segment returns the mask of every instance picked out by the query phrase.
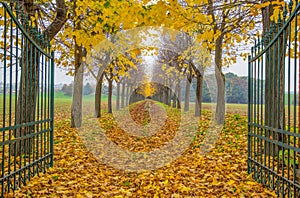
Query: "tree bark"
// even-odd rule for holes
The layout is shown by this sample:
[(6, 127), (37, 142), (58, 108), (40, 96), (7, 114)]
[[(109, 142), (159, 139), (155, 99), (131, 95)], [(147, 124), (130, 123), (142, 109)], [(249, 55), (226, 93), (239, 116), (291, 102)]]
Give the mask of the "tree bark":
[[(67, 9), (65, 4), (65, 0), (56, 0), (56, 6), (55, 11), (56, 13), (55, 18), (49, 26), (45, 29), (43, 33), (48, 40), (52, 40), (55, 36), (61, 29), (61, 28), (65, 23), (67, 20)], [(35, 8), (37, 8), (37, 7), (34, 2), (34, 0), (18, 0), (18, 3), (20, 7), (20, 10), (22, 10), (27, 14), (30, 16), (34, 16), (37, 11), (41, 11)]]
[(52, 40), (55, 36), (60, 30), (63, 25), (64, 25), (67, 20), (66, 13), (67, 15), (67, 8), (66, 10), (65, 0), (56, 0), (56, 16), (53, 22), (48, 26), (44, 32), (44, 33), (48, 39)]
[(172, 94), (172, 90), (170, 87), (168, 90), (168, 105), (171, 106)]
[(212, 0), (208, 0), (208, 14), (212, 17), (212, 21), (215, 23), (214, 26), (214, 32), (215, 34), (218, 30), (221, 31), (221, 35), (216, 39), (215, 44), (215, 55), (214, 59), (215, 65), (215, 75), (217, 83), (217, 100), (216, 111), (215, 120), (217, 124), (223, 124), (225, 120), (225, 77), (222, 71), (222, 49), (224, 37), (224, 29), (226, 25), (226, 16), (224, 12), (224, 10), (221, 12), (219, 17), (221, 20), (218, 25), (217, 19), (218, 20), (216, 15), (215, 17), (214, 8), (214, 1)]
[(177, 97), (176, 94), (176, 87), (173, 94), (173, 100), (172, 107), (175, 108), (176, 108)]
[(173, 100), (172, 107), (175, 108), (176, 108), (177, 104), (177, 94), (176, 96), (177, 92), (177, 78), (174, 83), (174, 91), (170, 92), (173, 94)]
[(112, 88), (113, 84), (112, 86), (113, 80), (111, 79), (107, 79), (108, 81), (108, 113), (112, 113)]
[[(265, 124), (270, 127), (280, 129), (284, 129), (284, 116), (285, 112), (284, 97), (284, 64), (285, 54), (284, 52), (286, 47), (283, 41), (283, 36), (281, 36), (280, 41), (273, 45), (266, 53), (266, 72), (265, 95)], [(267, 7), (262, 9), (263, 34), (266, 34), (270, 30), (271, 24), (270, 18), (273, 14), (274, 9), (272, 3)], [(286, 138), (284, 134), (281, 134), (270, 130), (266, 130), (266, 136), (276, 141), (286, 142)], [(267, 143), (266, 148), (266, 153), (273, 156), (277, 155), (278, 151), (282, 149), (280, 146), (273, 144)], [(278, 55), (278, 50), (279, 46), (281, 48)], [(275, 37), (275, 33), (271, 35)], [(261, 1), (265, 3), (265, 0)], [(273, 55), (275, 51), (276, 55)], [(277, 66), (279, 62), (279, 67)], [(274, 65), (273, 63), (277, 63)]]
[(131, 84), (129, 87), (129, 96), (127, 104), (128, 107), (129, 104), (129, 100), (130, 100), (133, 89), (133, 86)]
[(128, 83), (127, 82), (126, 93), (126, 97), (125, 106), (128, 106), (129, 102), (130, 92), (130, 87)]
[(218, 37), (215, 44), (216, 48), (215, 53), (215, 75), (217, 83), (217, 96), (216, 115), (216, 123), (219, 124), (223, 124), (225, 120), (225, 76), (222, 71), (222, 49), (223, 41), (223, 37), (222, 35)]
[(184, 109), (185, 112), (189, 111), (190, 94), (190, 87), (191, 83), (187, 78), (186, 80), (186, 85), (185, 94)]
[[(18, 96), (16, 112), (16, 124), (21, 124), (29, 122), (32, 122), (36, 120), (36, 110), (37, 96), (39, 93), (40, 86), (39, 84), (40, 60), (40, 54), (35, 54), (38, 50), (30, 42), (26, 42), (26, 37), (23, 42), (28, 44), (27, 50), (21, 49), (22, 56), (20, 64), (21, 68), (21, 77)], [(61, 28), (66, 21), (66, 8), (64, 0), (56, 0), (56, 17), (52, 23), (47, 27), (43, 33), (45, 35), (45, 39), (52, 40), (54, 36), (58, 33)], [(12, 155), (19, 155), (25, 152), (24, 147), (27, 153), (31, 152), (30, 143), (27, 139), (19, 141), (21, 142), (16, 142), (16, 146), (12, 151)], [(21, 5), (20, 10), (23, 10), (30, 17), (35, 15), (35, 6), (33, 0), (26, 0), (22, 1), (19, 1), (19, 5)], [(34, 132), (34, 127), (26, 127), (22, 128), (18, 128), (16, 131), (16, 137), (21, 137), (27, 134)], [(26, 29), (30, 36), (31, 33), (23, 23), (25, 31)]]
[(168, 103), (168, 94), (167, 89), (164, 85), (162, 88), (163, 99), (163, 103), (167, 105)]
[(182, 98), (181, 95), (181, 91), (180, 78), (177, 83), (177, 93), (178, 97), (177, 98), (177, 109), (181, 109), (181, 102)]
[(120, 82), (117, 82), (117, 86), (116, 101), (116, 110), (119, 110), (120, 108)]
[(77, 128), (81, 127), (82, 121), (82, 101), (83, 81), (83, 76), (84, 68), (82, 64), (82, 59), (84, 51), (82, 46), (80, 46), (75, 42), (75, 73), (74, 77), (73, 94), (72, 100), (71, 115), (71, 127), (73, 128)]
[(95, 93), (95, 116), (98, 118), (102, 117), (101, 116), (101, 103), (102, 89), (102, 85), (103, 81), (104, 73), (100, 73), (99, 75), (98, 73), (99, 79), (97, 81)]
[[(38, 57), (35, 65), (34, 56), (34, 50), (28, 50), (23, 53), (22, 57), (21, 68), (21, 74), (20, 87), (18, 97), (16, 115), (16, 124), (21, 124), (30, 122), (34, 122), (36, 118), (36, 110), (37, 96), (39, 93), (39, 84), (40, 72), (39, 57)], [(25, 139), (16, 143), (16, 150), (14, 151), (12, 150), (15, 155), (30, 153), (32, 151), (31, 144), (30, 140)], [(35, 132), (34, 126), (28, 126), (21, 128), (17, 128), (16, 133), (16, 137), (21, 137)], [(25, 41), (28, 45), (28, 49), (35, 48), (34, 45), (29, 42)]]
[(124, 108), (125, 100), (125, 93), (126, 83), (124, 79), (123, 80), (122, 84), (121, 99), (121, 108)]
[(202, 106), (202, 93), (203, 77), (202, 75), (199, 71), (196, 77), (197, 78), (196, 89), (196, 99), (195, 103), (196, 101), (195, 110), (195, 116), (197, 117), (201, 116)]

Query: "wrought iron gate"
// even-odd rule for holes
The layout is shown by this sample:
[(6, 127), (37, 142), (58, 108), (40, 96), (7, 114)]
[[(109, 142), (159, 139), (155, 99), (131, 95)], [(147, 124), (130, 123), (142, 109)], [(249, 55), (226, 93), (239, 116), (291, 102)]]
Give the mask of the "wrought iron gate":
[(299, 197), (300, 183), (300, 157), (299, 108), (299, 77), (300, 73), (299, 48), (299, 39), (300, 35), (299, 26), (299, 17), (300, 3), (297, 1), (291, 1), (286, 7), (282, 16), (279, 16), (278, 23), (274, 23), (266, 34), (262, 38), (257, 40), (249, 58), (249, 77), (248, 81), (249, 85), (248, 124), (248, 172), (253, 175), (254, 179), (275, 191), (279, 197)]
[(27, 183), (32, 177), (40, 172), (44, 172), (46, 168), (53, 165), (53, 128), (54, 64), (53, 53), (50, 53), (50, 44), (34, 24), (20, 10), (16, 4), (6, 4), (0, 1), (0, 126), (0, 171), (0, 184), (2, 198), (7, 193), (19, 188)]

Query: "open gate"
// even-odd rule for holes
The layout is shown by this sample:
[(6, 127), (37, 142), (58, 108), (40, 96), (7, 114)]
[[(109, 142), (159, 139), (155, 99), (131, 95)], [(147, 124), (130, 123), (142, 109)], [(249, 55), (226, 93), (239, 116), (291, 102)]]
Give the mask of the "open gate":
[(299, 84), (300, 77), (299, 44), (300, 31), (299, 30), (300, 20), (299, 16), (300, 4), (298, 1), (291, 1), (286, 7), (281, 18), (279, 15), (278, 23), (271, 25), (270, 29), (262, 38), (257, 40), (249, 58), (249, 65), (248, 69), (249, 75), (248, 84), (249, 82), (248, 125), (248, 170), (249, 174), (253, 174), (253, 178), (264, 185), (275, 191), (278, 197), (300, 197), (300, 162), (299, 101), (299, 93), (300, 89)]
[(54, 72), (54, 64), (53, 53), (50, 53), (50, 44), (38, 29), (19, 8), (17, 4), (7, 4), (0, 1), (0, 126), (0, 183), (1, 197), (8, 193), (25, 185), (32, 177), (40, 172), (45, 172), (46, 168), (53, 165), (53, 138)]

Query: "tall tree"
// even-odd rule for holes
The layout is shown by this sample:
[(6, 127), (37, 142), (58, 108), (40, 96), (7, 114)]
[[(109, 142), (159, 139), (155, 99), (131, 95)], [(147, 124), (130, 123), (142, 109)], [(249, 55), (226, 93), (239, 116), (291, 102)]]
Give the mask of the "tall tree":
[[(283, 38), (283, 34), (281, 34), (280, 42), (277, 41), (276, 45), (271, 46), (266, 53), (266, 72), (265, 95), (265, 123), (270, 127), (280, 129), (284, 129), (284, 115), (285, 111), (284, 98), (285, 93), (284, 92), (284, 63), (286, 47)], [(268, 5), (262, 8), (262, 14), (263, 34), (265, 35), (269, 32), (273, 37), (282, 26), (281, 22), (273, 19), (274, 10), (283, 9), (281, 6), (279, 7), (275, 4), (269, 3), (268, 1), (262, 0), (262, 5)], [(285, 136), (282, 134), (272, 132), (271, 134), (269, 131), (269, 135), (273, 140), (285, 141)], [(281, 147), (277, 146), (273, 149), (273, 144), (269, 150), (269, 143), (266, 150), (271, 153), (268, 154), (277, 155), (278, 149), (281, 149)], [(270, 41), (271, 40), (266, 40), (265, 47)], [(277, 28), (272, 30), (272, 25)], [(274, 46), (280, 46), (279, 50)], [(274, 58), (274, 53), (278, 54)], [(279, 0), (279, 2), (284, 2), (283, 0)], [(272, 63), (277, 63), (276, 66)], [(274, 87), (270, 86), (277, 85)]]
[[(24, 61), (20, 64), (22, 67), (21, 78), (17, 104), (16, 123), (21, 124), (27, 122), (33, 122), (36, 118), (36, 109), (37, 97), (39, 90), (39, 65), (39, 61), (33, 60), (32, 59), (34, 52), (32, 51), (33, 47), (27, 47), (27, 51), (22, 52), (22, 56), (21, 60)], [(46, 39), (52, 40), (59, 31), (64, 24), (66, 20), (66, 8), (64, 0), (56, 0), (54, 5), (54, 9), (56, 14), (53, 19), (47, 19), (50, 21), (49, 26), (45, 27), (43, 33)], [(43, 12), (46, 10), (39, 10), (43, 7), (39, 5), (33, 0), (25, 0), (23, 1), (16, 1), (19, 5), (21, 10), (31, 18), (35, 17), (35, 14), (39, 12), (39, 11)], [(25, 129), (21, 129), (16, 132), (17, 137), (22, 136), (26, 133)], [(36, 19), (35, 24), (35, 28), (41, 27), (43, 25)], [(18, 143), (15, 154), (21, 154), (21, 149)], [(31, 82), (32, 86), (28, 87), (28, 83), (26, 82)], [(34, 75), (30, 74), (34, 71)], [(27, 64), (31, 62), (33, 64)], [(39, 19), (43, 20), (44, 18)], [(39, 57), (36, 58), (39, 59)]]
[[(74, 75), (74, 82), (73, 95), (71, 109), (71, 127), (77, 128), (81, 127), (82, 123), (82, 104), (83, 82), (83, 74), (84, 72), (83, 59), (86, 55), (86, 50), (83, 45), (79, 43), (80, 39), (76, 37), (76, 35), (73, 36), (74, 42), (74, 70), (75, 68)], [(74, 17), (73, 21), (73, 29), (78, 31), (82, 30), (82, 21), (78, 19), (82, 19), (79, 17), (76, 21)], [(77, 0), (73, 0), (73, 12), (74, 16), (78, 16), (77, 4)]]
[(214, 45), (214, 57), (215, 75), (218, 89), (217, 92), (216, 120), (217, 124), (223, 124), (225, 120), (225, 77), (222, 70), (225, 61), (223, 48), (231, 50), (231, 57), (226, 59), (231, 63), (236, 61), (236, 51), (229, 46), (234, 42), (238, 43), (242, 42), (243, 35), (247, 37), (247, 33), (246, 29), (250, 30), (254, 28), (254, 18), (250, 14), (250, 9), (249, 5), (244, 2), (237, 0), (230, 1), (208, 0), (207, 12), (212, 20), (212, 29), (214, 37), (213, 41)]

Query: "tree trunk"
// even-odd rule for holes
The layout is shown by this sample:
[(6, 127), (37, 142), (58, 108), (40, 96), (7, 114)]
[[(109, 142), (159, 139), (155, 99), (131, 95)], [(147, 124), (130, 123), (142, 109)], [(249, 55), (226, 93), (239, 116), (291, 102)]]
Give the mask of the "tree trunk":
[(121, 108), (124, 108), (125, 98), (125, 93), (126, 83), (124, 79), (122, 83), (121, 99)]
[(133, 86), (131, 84), (129, 87), (129, 96), (127, 104), (128, 107), (129, 104), (129, 100), (130, 100), (133, 89)]
[(176, 78), (174, 86), (174, 91), (172, 92), (173, 96), (173, 100), (172, 107), (175, 108), (176, 108), (177, 102), (177, 94), (176, 96), (177, 92), (177, 81), (176, 83), (177, 79)]
[[(283, 38), (281, 37), (280, 41), (273, 45), (273, 48), (269, 48), (271, 49), (266, 52), (266, 72), (265, 95), (265, 124), (270, 127), (280, 129), (284, 129), (284, 116), (285, 112), (284, 99), (284, 61), (285, 55), (284, 53), (286, 45), (283, 42)], [(273, 14), (273, 6), (271, 5), (262, 10), (263, 24), (263, 31), (265, 35), (269, 31), (271, 24), (270, 18)], [(281, 134), (277, 132), (271, 132), (270, 130), (266, 130), (266, 136), (276, 141), (286, 142), (286, 138), (284, 134)], [(267, 143), (266, 148), (266, 153), (273, 156), (277, 155), (278, 151), (282, 149), (280, 146), (273, 144)], [(278, 47), (280, 51), (278, 55)], [(271, 36), (275, 36), (275, 32), (274, 34)], [(276, 55), (273, 55), (275, 51)], [(279, 62), (279, 68), (277, 67)], [(273, 64), (275, 61), (276, 65)]]
[(195, 116), (199, 117), (200, 115), (201, 117), (202, 105), (202, 92), (203, 78), (202, 74), (199, 73), (201, 72), (196, 72), (198, 73), (196, 77), (197, 78), (196, 89), (196, 99), (195, 103), (196, 101), (195, 110)]
[(218, 37), (215, 44), (216, 48), (215, 53), (215, 75), (217, 83), (217, 97), (216, 116), (216, 123), (219, 124), (223, 124), (225, 120), (225, 77), (222, 71), (222, 51), (223, 37), (221, 36), (219, 37)]
[(182, 98), (181, 95), (181, 91), (180, 78), (177, 83), (177, 93), (178, 97), (177, 98), (177, 109), (181, 109), (181, 102)]
[(164, 87), (166, 86), (162, 87), (163, 101), (163, 103), (167, 105), (168, 103), (168, 93), (166, 87)]
[[(274, 109), (270, 109), (270, 104), (269, 104), (271, 93), (272, 91), (270, 87), (268, 87), (269, 83), (271, 83), (270, 81), (273, 79), (271, 69), (268, 65), (273, 62), (272, 59), (269, 63), (270, 58), (271, 58), (273, 53), (267, 52), (266, 53), (266, 66), (267, 64), (266, 70), (265, 97), (265, 124), (271, 126), (271, 120), (269, 120), (269, 116), (274, 114), (271, 111)], [(262, 14), (263, 30), (263, 34), (266, 35), (266, 34), (270, 28), (270, 18), (273, 12), (273, 6), (271, 5), (267, 7), (262, 9)], [(265, 3), (266, 1), (267, 0), (262, 0), (262, 3)], [(269, 148), (269, 145), (266, 146)], [(270, 149), (265, 148), (268, 150)]]
[(108, 113), (112, 113), (112, 86), (113, 80), (112, 79), (108, 79)]
[(82, 121), (82, 101), (83, 81), (83, 76), (84, 68), (82, 64), (83, 51), (83, 47), (77, 45), (76, 40), (75, 43), (75, 72), (73, 90), (73, 94), (71, 112), (71, 127), (73, 128), (77, 128), (81, 127)]
[[(18, 97), (17, 107), (16, 114), (16, 124), (28, 123), (29, 122), (34, 122), (36, 117), (36, 110), (37, 96), (39, 93), (39, 70), (41, 69), (39, 64), (34, 64), (39, 62), (39, 56), (35, 62), (34, 58), (34, 49), (23, 53), (22, 57), (21, 68), (21, 74), (20, 87)], [(21, 153), (25, 154), (31, 152), (30, 144), (31, 146), (31, 141), (26, 139), (21, 141), (16, 144), (16, 149), (17, 150), (13, 151), (15, 155), (19, 155)], [(29, 126), (21, 128), (17, 128), (16, 133), (16, 137), (21, 137), (35, 132), (34, 130), (34, 126)], [(34, 48), (32, 44), (28, 42), (28, 49)]]
[(172, 94), (172, 90), (170, 87), (168, 90), (168, 105), (171, 106)]
[(164, 103), (164, 95), (163, 86), (159, 86), (158, 90), (159, 89), (160, 90), (156, 93), (159, 93), (158, 97), (158, 101), (162, 103)]
[(116, 110), (119, 110), (120, 108), (120, 82), (117, 82), (117, 88), (116, 103)]
[(129, 102), (130, 92), (130, 88), (129, 84), (127, 84), (126, 91), (126, 98), (125, 105), (128, 106)]
[[(34, 54), (39, 50), (35, 48), (33, 44), (24, 37), (24, 47), (26, 42), (28, 45), (27, 50), (21, 49), (22, 56), (20, 64), (21, 66), (21, 73), (18, 97), (16, 107), (16, 117), (15, 124), (21, 124), (29, 122), (32, 122), (36, 120), (36, 112), (37, 96), (39, 92), (40, 87), (39, 82), (40, 63), (40, 58), (39, 54)], [(43, 33), (45, 35), (45, 39), (52, 40), (53, 38), (59, 31), (65, 22), (66, 20), (66, 8), (64, 0), (56, 0), (56, 16), (53, 22), (47, 27)], [(13, 155), (19, 155), (23, 153), (30, 153), (31, 149), (30, 147), (31, 143), (25, 139), (20, 141), (21, 142), (16, 142), (16, 147), (11, 147)], [(35, 6), (33, 0), (26, 0), (21, 3), (19, 1), (20, 8), (24, 13), (28, 14), (29, 18), (35, 15)], [(16, 137), (21, 137), (30, 133), (34, 133), (34, 126), (33, 126), (16, 129)], [(25, 24), (23, 24), (29, 35), (30, 33)]]
[(173, 100), (172, 107), (175, 108), (176, 108), (177, 97), (176, 94), (176, 90), (175, 88), (173, 95)]
[(99, 78), (97, 81), (95, 93), (95, 116), (98, 118), (102, 117), (101, 116), (101, 103), (102, 89), (102, 85), (103, 81), (104, 73), (100, 73), (102, 74), (98, 74)]
[(189, 107), (190, 95), (190, 87), (191, 83), (187, 78), (186, 81), (186, 85), (185, 94), (184, 109), (185, 112), (189, 111)]

